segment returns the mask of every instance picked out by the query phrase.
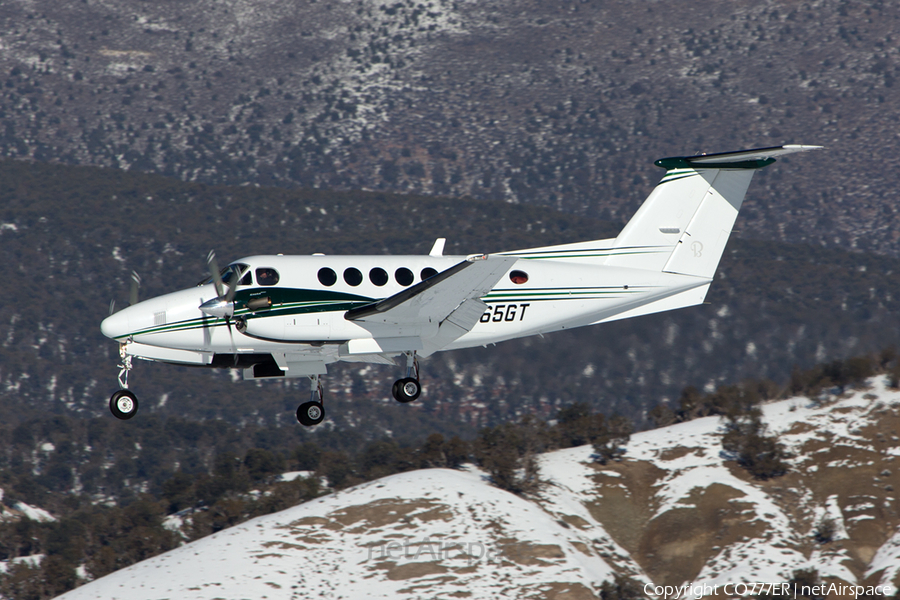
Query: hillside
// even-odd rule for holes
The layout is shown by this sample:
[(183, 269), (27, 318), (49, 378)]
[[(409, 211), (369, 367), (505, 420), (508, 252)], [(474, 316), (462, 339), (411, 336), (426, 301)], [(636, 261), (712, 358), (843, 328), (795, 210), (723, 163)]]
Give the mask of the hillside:
[[(602, 582), (617, 573), (657, 585), (710, 584), (786, 581), (796, 569), (814, 568), (825, 582), (896, 586), (900, 581), (900, 554), (895, 533), (900, 522), (893, 486), (900, 484), (895, 462), (900, 453), (900, 391), (887, 389), (879, 377), (868, 387), (841, 396), (825, 395), (816, 403), (798, 397), (764, 405), (764, 419), (794, 455), (790, 474), (759, 482), (722, 456), (718, 417), (710, 417), (633, 435), (623, 460), (603, 466), (593, 463), (589, 445), (542, 455), (539, 469), (546, 484), (539, 496), (527, 499), (493, 488), (478, 469), (413, 471), (370, 482), (237, 526), (115, 573), (65, 594), (64, 599), (265, 597), (270, 598), (445, 597), (594, 598)], [(829, 540), (817, 540), (813, 534), (826, 514), (835, 526)]]
[[(615, 225), (536, 207), (379, 193), (212, 186), (110, 169), (84, 168), (0, 161), (0, 261), (12, 268), (16, 292), (0, 296), (0, 413), (8, 426), (46, 415), (108, 416), (107, 397), (117, 387), (115, 345), (100, 334), (99, 323), (108, 313), (110, 301), (127, 304), (130, 273), (135, 269), (142, 277), (141, 298), (193, 286), (206, 273), (205, 256), (214, 247), (222, 262), (257, 253), (427, 253), (436, 237), (448, 237), (448, 253), (487, 252), (614, 236)], [(388, 435), (401, 439), (421, 430), (463, 435), (529, 411), (549, 419), (564, 405), (583, 400), (609, 414), (617, 411), (639, 420), (660, 399), (675, 399), (686, 385), (711, 388), (750, 377), (787, 381), (792, 368), (879, 350), (898, 340), (900, 319), (900, 259), (783, 243), (735, 239), (728, 248), (705, 306), (469, 350), (440, 354), (423, 363), (423, 400), (404, 407), (390, 400), (389, 387), (399, 371), (390, 367), (339, 365), (324, 380), (331, 409), (323, 429), (354, 430), (366, 440)], [(235, 383), (227, 370), (207, 371), (138, 362), (131, 383), (142, 399), (142, 415), (293, 427), (297, 398), (308, 393), (295, 382)], [(298, 441), (314, 432), (294, 433)]]
[(194, 182), (375, 190), (470, 197), (539, 205), (623, 223), (659, 174), (650, 161), (667, 156), (793, 143), (824, 144), (830, 149), (813, 160), (792, 160), (789, 178), (773, 171), (762, 175), (746, 211), (745, 230), (760, 238), (898, 253), (896, 200), (898, 59), (896, 36), (900, 5), (882, 1), (832, 0), (791, 2), (739, 0), (717, 5), (651, 5), (635, 0), (548, 3), (524, 0), (485, 3), (431, 0), (268, 3), (263, 0), (174, 2), (63, 2), (35, 0), (0, 4), (0, 156), (164, 173)]

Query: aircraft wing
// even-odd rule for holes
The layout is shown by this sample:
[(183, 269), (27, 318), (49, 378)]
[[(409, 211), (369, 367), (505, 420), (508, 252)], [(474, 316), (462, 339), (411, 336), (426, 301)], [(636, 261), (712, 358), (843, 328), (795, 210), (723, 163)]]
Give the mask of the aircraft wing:
[(478, 299), (487, 294), (501, 278), (517, 261), (516, 257), (475, 255), (432, 277), (395, 295), (374, 303), (347, 311), (344, 318), (356, 322), (377, 324), (381, 326), (410, 326), (434, 324), (440, 326), (435, 341), (441, 348), (473, 328), (487, 306)]

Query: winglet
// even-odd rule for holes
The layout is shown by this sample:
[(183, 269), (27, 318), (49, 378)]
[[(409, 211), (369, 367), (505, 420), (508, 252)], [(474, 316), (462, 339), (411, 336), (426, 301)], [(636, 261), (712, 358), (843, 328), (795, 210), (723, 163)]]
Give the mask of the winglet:
[(446, 241), (446, 238), (437, 238), (430, 252), (429, 251), (429, 256), (436, 257), (442, 257)]

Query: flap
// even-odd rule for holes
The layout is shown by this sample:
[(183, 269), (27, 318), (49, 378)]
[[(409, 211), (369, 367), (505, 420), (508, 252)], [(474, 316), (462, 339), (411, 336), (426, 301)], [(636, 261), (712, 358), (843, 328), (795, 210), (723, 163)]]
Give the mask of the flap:
[(472, 329), (488, 308), (486, 304), (479, 299), (473, 298), (465, 301), (457, 308), (441, 323), (437, 335), (426, 339), (419, 356), (426, 357), (442, 349)]

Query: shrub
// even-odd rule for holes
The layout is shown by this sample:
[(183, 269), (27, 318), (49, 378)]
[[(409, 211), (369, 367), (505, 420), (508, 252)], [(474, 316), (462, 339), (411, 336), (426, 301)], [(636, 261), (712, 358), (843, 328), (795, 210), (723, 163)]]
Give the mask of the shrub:
[(619, 458), (625, 453), (624, 447), (630, 439), (630, 435), (635, 427), (629, 418), (617, 414), (608, 420), (603, 419), (603, 415), (595, 415), (600, 422), (598, 432), (593, 441), (594, 455), (595, 460), (601, 464), (605, 464), (609, 461)]
[(729, 415), (726, 421), (722, 444), (725, 452), (732, 455), (739, 465), (748, 471), (754, 478), (764, 480), (780, 476), (788, 472), (789, 466), (786, 460), (791, 456), (774, 436), (765, 436), (766, 426), (761, 420), (761, 411), (755, 408), (743, 413)]
[(640, 583), (633, 579), (624, 575), (615, 574), (612, 582), (605, 580), (601, 586), (600, 595), (600, 600), (637, 600), (645, 598)]
[(819, 521), (814, 528), (813, 535), (816, 541), (821, 544), (825, 544), (833, 541), (836, 530), (836, 525), (834, 520), (827, 515), (824, 515)]
[(648, 415), (653, 422), (656, 428), (668, 426), (676, 422), (676, 414), (667, 404), (657, 404), (654, 408), (649, 411)]

